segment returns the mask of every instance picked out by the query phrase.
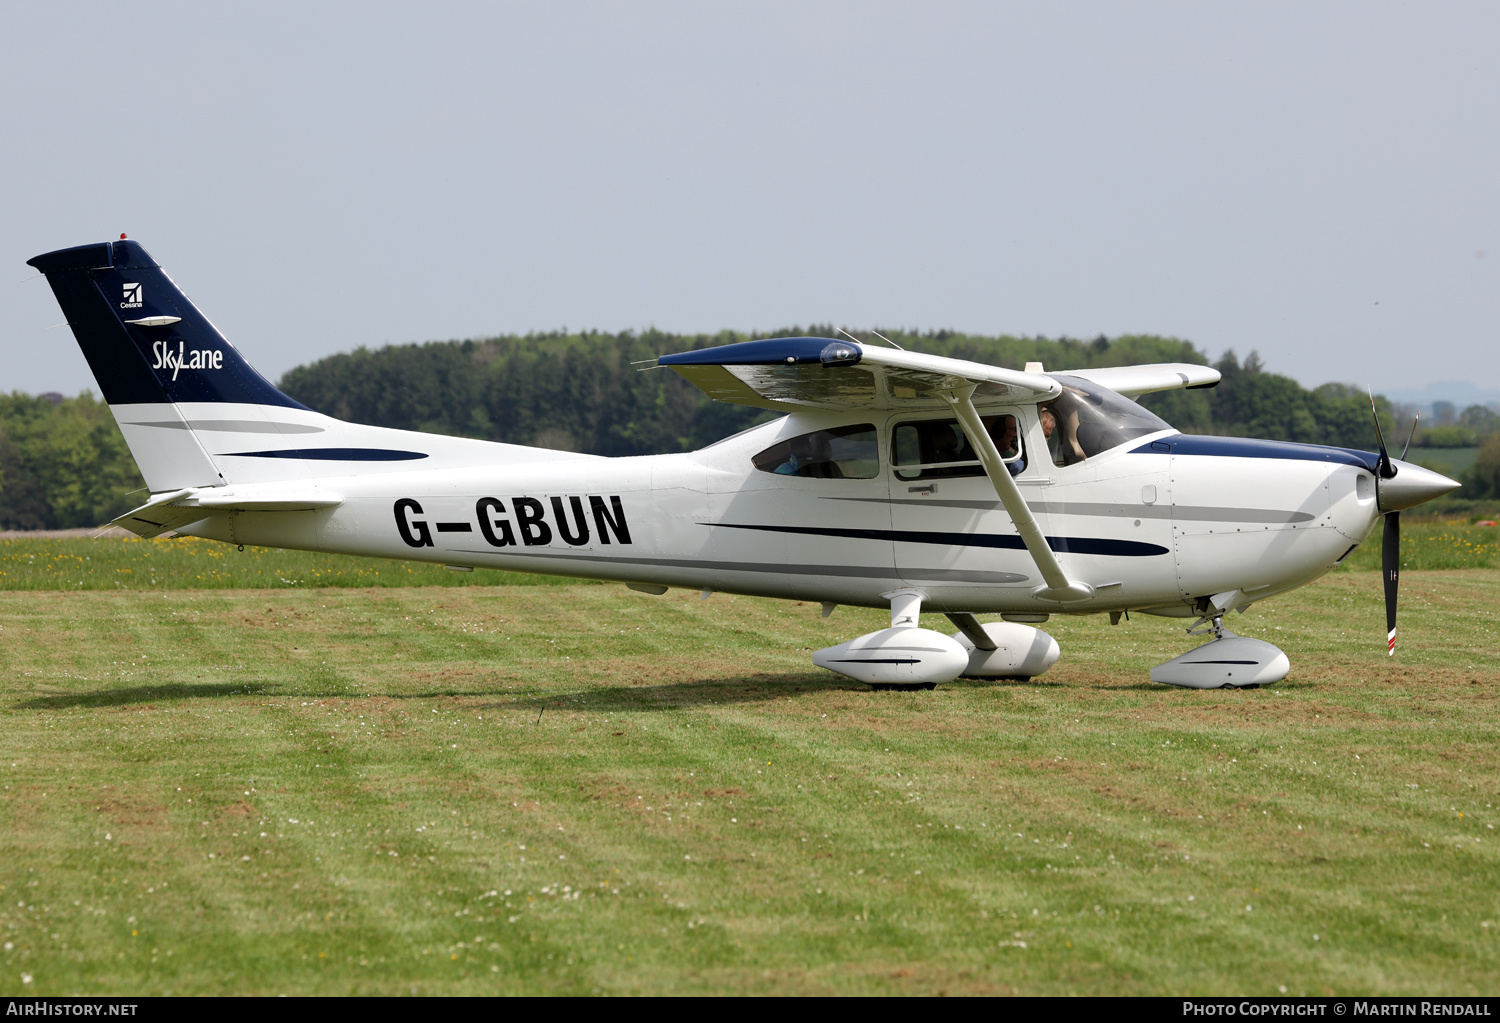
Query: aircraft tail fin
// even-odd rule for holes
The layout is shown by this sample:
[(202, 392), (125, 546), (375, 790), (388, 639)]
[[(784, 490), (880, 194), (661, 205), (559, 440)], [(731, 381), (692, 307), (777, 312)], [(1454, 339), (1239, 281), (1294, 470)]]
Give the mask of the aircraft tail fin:
[(116, 418), (151, 490), (222, 484), (229, 481), (219, 460), (210, 454), (196, 433), (205, 420), (239, 421), (256, 433), (281, 432), (264, 426), (268, 418), (259, 409), (307, 410), (260, 375), (187, 297), (138, 242), (123, 240), (50, 251), (27, 261), (45, 274), (105, 398)]
[(277, 389), (249, 365), (136, 241), (125, 240), (52, 251), (27, 261), (47, 277), (109, 405), (208, 402), (237, 403), (306, 408)]

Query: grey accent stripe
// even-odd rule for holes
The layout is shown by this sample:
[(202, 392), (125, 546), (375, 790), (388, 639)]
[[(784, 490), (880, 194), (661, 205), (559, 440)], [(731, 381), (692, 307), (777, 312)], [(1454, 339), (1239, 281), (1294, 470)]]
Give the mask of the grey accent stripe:
[[(1027, 501), (1028, 505), (1037, 513), (1111, 517), (1115, 518), (1174, 519), (1181, 521), (1214, 521), (1280, 524), (1303, 523), (1317, 518), (1311, 513), (1279, 510), (1197, 506), (1180, 506), (1108, 503)], [(823, 497), (824, 500), (952, 508), (987, 511), (1004, 511), (999, 501), (929, 498), (871, 498)]]
[(524, 549), (511, 553), (497, 551), (449, 548), (454, 553), (491, 555), (502, 558), (521, 557), (590, 562), (602, 564), (622, 564), (735, 572), (765, 573), (911, 580), (913, 576), (936, 582), (967, 582), (985, 584), (1016, 584), (1028, 582), (1029, 576), (1007, 572), (990, 572), (944, 569), (906, 569), (869, 567), (792, 564), (741, 563), (697, 560), (636, 557), (610, 557), (575, 554), (546, 553)]
[(124, 425), (208, 432), (222, 432), (256, 434), (308, 434), (325, 432), (325, 428), (303, 424), (281, 423), (261, 421), (227, 420), (199, 420), (187, 421), (176, 420), (172, 421), (153, 421), (131, 422)]
[(1030, 577), (1016, 573), (996, 572), (981, 572), (962, 570), (908, 568), (901, 569), (900, 575), (908, 581), (967, 582), (994, 584), (1014, 584), (1028, 582)]

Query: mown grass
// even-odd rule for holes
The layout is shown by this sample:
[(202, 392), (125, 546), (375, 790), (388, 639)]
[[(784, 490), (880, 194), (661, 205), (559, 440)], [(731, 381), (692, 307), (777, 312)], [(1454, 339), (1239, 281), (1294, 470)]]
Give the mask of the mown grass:
[[(0, 541), (0, 590), (116, 590), (290, 588), (303, 587), (384, 587), (493, 585), (496, 574), (449, 571), (441, 565), (249, 546), (239, 551), (232, 545), (193, 537), (147, 540), (131, 537), (36, 539), (25, 537)], [(572, 579), (509, 572), (503, 577), (507, 585), (568, 584)]]
[[(1402, 521), (1401, 532), (1402, 571), (1442, 570), (1496, 567), (1500, 562), (1500, 530), (1492, 526), (1478, 526), (1462, 520), (1412, 521)], [(1378, 522), (1373, 532), (1339, 567), (1344, 571), (1380, 571), (1382, 554), (1382, 525)]]
[(0, 993), (38, 995), (81, 993), (1279, 993), (1494, 993), (1500, 973), (1497, 850), (1497, 571), (1407, 572), (1399, 657), (1387, 661), (1377, 576), (1343, 572), (1234, 618), (1234, 630), (1278, 641), (1295, 665), (1288, 681), (1258, 692), (1194, 692), (1150, 685), (1148, 667), (1187, 648), (1180, 621), (1053, 618), (1065, 659), (1034, 683), (953, 683), (925, 693), (876, 693), (808, 666), (808, 651), (881, 625), (882, 614), (742, 598), (650, 597), (609, 586), (0, 593)]

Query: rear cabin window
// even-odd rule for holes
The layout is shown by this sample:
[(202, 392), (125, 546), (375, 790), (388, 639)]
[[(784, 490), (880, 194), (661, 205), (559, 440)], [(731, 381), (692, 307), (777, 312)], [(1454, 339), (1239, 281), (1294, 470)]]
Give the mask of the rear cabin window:
[(860, 424), (817, 431), (784, 440), (755, 455), (752, 461), (755, 468), (764, 472), (818, 479), (871, 479), (877, 475), (879, 467), (877, 431), (873, 424)]
[[(921, 480), (985, 475), (985, 471), (958, 421), (952, 418), (898, 424), (894, 431), (892, 460), (897, 478), (904, 480)], [(1014, 467), (1022, 461), (1022, 445), (1015, 415), (1003, 414), (982, 417), (982, 422), (1003, 459), (1013, 466), (1012, 473), (1020, 470)]]

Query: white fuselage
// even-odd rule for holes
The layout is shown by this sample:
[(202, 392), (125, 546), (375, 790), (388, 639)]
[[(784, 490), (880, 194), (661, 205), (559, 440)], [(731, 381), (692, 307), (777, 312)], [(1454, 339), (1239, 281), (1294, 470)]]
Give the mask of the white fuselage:
[[(1175, 430), (1143, 437), (1070, 466), (1053, 465), (1034, 406), (1003, 409), (1020, 417), (1030, 462), (1015, 480), (1069, 576), (1094, 586), (1093, 598), (1061, 606), (1032, 596), (1041, 578), (987, 476), (979, 475), (914, 483), (896, 476), (891, 467), (891, 431), (897, 422), (933, 418), (933, 414), (800, 413), (760, 426), (695, 452), (607, 459), (493, 445), (503, 464), (454, 465), (457, 458), (435, 467), (360, 472), (360, 465), (318, 466), (317, 487), (344, 499), (339, 507), (315, 511), (241, 512), (204, 519), (182, 531), (228, 542), (424, 561), (457, 566), (576, 576), (864, 606), (888, 606), (882, 594), (908, 586), (925, 591), (928, 611), (1083, 613), (1130, 609), (1188, 616), (1199, 598), (1239, 589), (1245, 603), (1307, 583), (1326, 572), (1366, 536), (1379, 516), (1373, 475), (1362, 467), (1309, 459), (1180, 455), (1150, 449), (1151, 441), (1175, 436)], [(880, 470), (873, 479), (812, 479), (757, 470), (750, 458), (781, 439), (853, 422), (880, 428)], [(454, 441), (466, 460), (483, 453), (482, 442)], [(264, 484), (248, 483), (234, 487), (245, 494)]]

